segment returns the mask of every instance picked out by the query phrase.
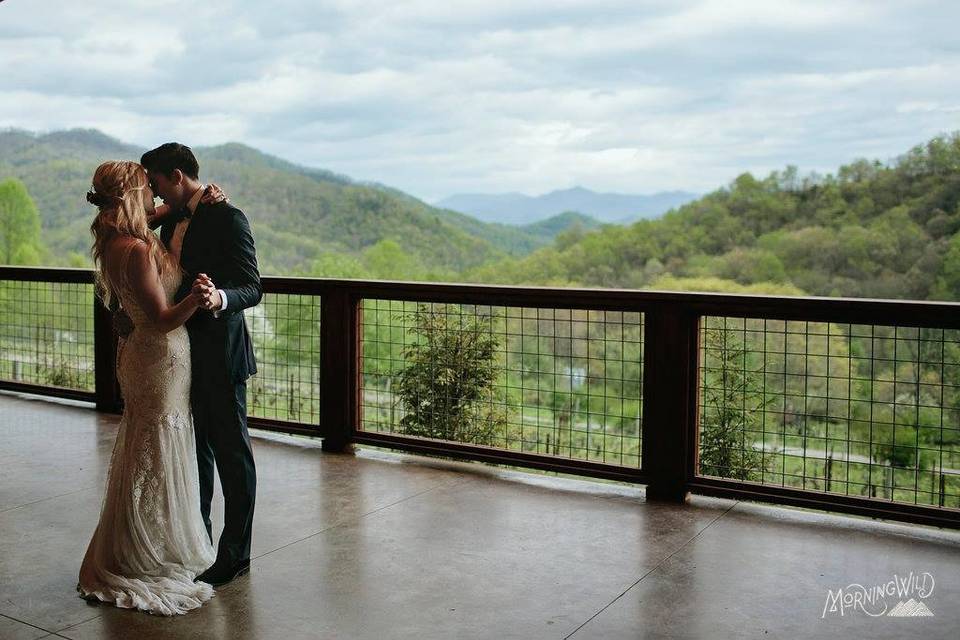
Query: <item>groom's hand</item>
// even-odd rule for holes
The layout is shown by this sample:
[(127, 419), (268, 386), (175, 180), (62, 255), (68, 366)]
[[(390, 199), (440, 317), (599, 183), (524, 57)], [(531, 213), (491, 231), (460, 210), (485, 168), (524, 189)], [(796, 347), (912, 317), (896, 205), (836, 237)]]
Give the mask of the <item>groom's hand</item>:
[(201, 299), (201, 308), (210, 311), (218, 310), (222, 307), (222, 302), (220, 294), (213, 282), (206, 274), (200, 273), (196, 279), (193, 286), (192, 292), (199, 295)]

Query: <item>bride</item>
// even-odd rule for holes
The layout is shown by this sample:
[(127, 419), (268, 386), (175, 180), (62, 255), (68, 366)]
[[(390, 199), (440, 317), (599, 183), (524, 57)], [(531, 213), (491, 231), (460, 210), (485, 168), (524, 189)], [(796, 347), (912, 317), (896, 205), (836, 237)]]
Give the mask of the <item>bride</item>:
[(199, 307), (202, 295), (196, 291), (175, 305), (173, 300), (183, 273), (148, 227), (148, 220), (155, 214), (152, 194), (144, 168), (135, 162), (106, 162), (97, 167), (88, 200), (99, 209), (92, 226), (97, 291), (107, 306), (116, 299), (130, 318), (135, 328), (118, 346), (117, 373), (125, 406), (112, 456), (99, 523), (90, 542), (80, 570), (78, 589), (82, 597), (162, 615), (182, 614), (199, 607), (213, 596), (213, 586), (193, 579), (212, 564), (216, 556), (201, 517), (197, 463), (190, 403), (191, 365), (188, 336), (183, 324)]

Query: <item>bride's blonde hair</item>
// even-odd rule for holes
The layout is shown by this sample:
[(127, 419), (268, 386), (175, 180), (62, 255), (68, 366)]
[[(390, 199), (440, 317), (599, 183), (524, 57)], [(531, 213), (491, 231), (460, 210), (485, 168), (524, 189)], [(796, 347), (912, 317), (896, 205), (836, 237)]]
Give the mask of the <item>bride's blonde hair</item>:
[[(129, 161), (109, 161), (101, 164), (94, 173), (91, 190), (87, 194), (87, 201), (99, 208), (91, 226), (93, 238), (92, 254), (95, 265), (95, 290), (109, 309), (117, 296), (120, 283), (111, 281), (104, 262), (107, 246), (115, 237), (126, 236), (140, 240), (148, 244), (151, 261), (157, 266), (158, 274), (163, 274), (166, 269), (175, 268), (157, 237), (149, 228), (146, 213), (145, 191), (149, 184), (146, 171), (140, 164)], [(120, 275), (126, 279), (126, 272)]]

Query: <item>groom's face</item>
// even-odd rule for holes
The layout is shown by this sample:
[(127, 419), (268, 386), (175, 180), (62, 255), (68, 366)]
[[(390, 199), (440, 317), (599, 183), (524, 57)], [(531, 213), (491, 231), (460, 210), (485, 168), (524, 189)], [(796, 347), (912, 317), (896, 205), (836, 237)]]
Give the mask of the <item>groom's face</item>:
[(148, 173), (151, 188), (155, 196), (159, 196), (164, 203), (175, 209), (177, 209), (185, 205), (187, 200), (184, 196), (184, 192), (183, 175), (179, 170), (175, 170), (171, 176), (167, 176), (162, 173), (152, 171)]

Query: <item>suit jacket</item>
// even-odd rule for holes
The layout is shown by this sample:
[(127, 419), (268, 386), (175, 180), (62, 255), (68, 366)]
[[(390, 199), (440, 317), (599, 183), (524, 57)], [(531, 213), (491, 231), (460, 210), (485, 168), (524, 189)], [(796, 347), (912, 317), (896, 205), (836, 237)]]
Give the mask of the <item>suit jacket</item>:
[[(175, 298), (178, 302), (189, 294), (197, 274), (206, 273), (218, 288), (224, 291), (227, 301), (227, 307), (215, 318), (211, 312), (200, 310), (186, 323), (191, 343), (191, 359), (195, 367), (222, 369), (232, 383), (241, 382), (257, 372), (252, 342), (244, 319), (243, 310), (257, 305), (262, 298), (262, 289), (253, 239), (247, 219), (241, 210), (225, 202), (213, 204), (199, 203), (184, 236), (180, 256), (180, 263), (185, 273)], [(176, 223), (162, 224), (160, 237), (165, 246), (169, 248)]]

